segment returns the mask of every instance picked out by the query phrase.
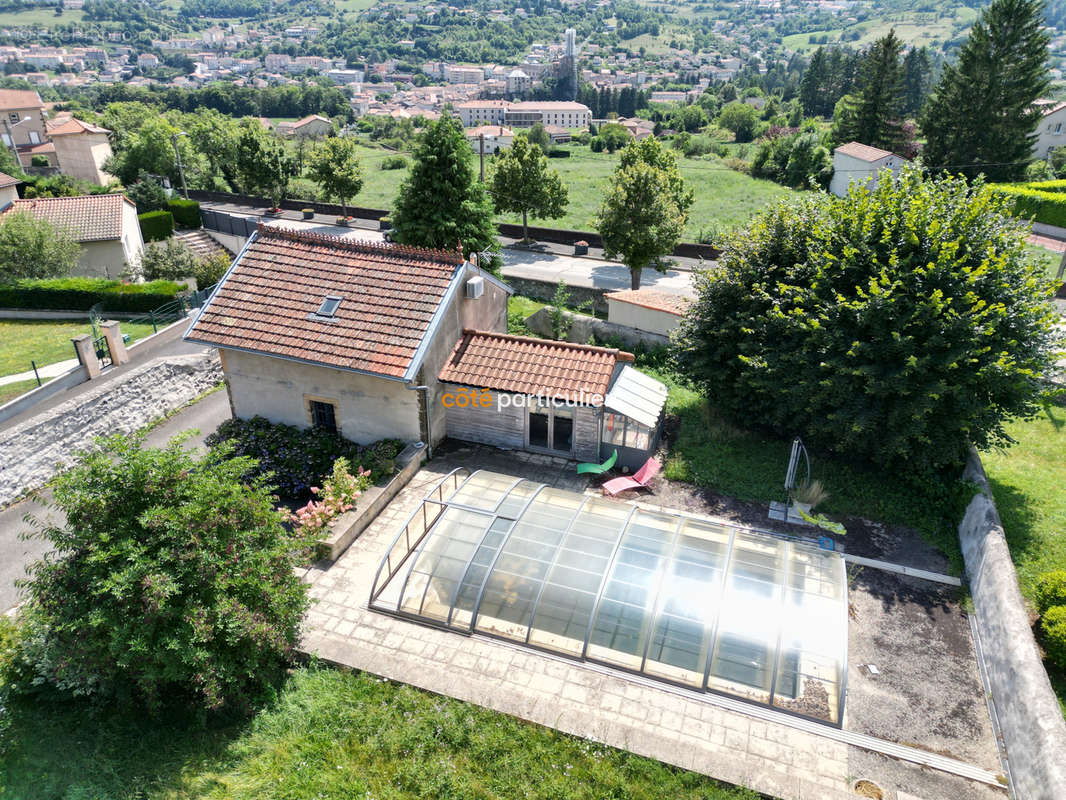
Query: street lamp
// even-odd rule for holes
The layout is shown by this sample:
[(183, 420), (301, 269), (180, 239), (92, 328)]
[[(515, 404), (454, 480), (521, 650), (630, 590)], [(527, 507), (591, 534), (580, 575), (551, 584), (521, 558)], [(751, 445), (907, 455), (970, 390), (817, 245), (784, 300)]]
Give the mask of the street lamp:
[(178, 136), (187, 136), (188, 134), (182, 130), (171, 135), (171, 140), (175, 151), (178, 169), (181, 180), (183, 193), (185, 200), (189, 199), (180, 153), (177, 142)]
[(16, 146), (13, 139), (12, 128), (17, 126), (32, 119), (33, 118), (27, 115), (17, 122), (13, 124), (9, 123), (7, 116), (4, 116), (3, 120), (9, 145), (14, 156), (16, 167), (21, 167), (21, 164)]

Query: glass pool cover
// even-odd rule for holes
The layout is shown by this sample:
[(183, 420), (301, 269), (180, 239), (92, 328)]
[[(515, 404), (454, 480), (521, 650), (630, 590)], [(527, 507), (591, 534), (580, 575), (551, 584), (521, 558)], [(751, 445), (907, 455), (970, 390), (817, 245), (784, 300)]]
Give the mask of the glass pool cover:
[(847, 599), (844, 561), (839, 554), (727, 524), (578, 494), (497, 473), (460, 469), (448, 475), (433, 489), (400, 532), (380, 566), (372, 588), (370, 607), (462, 632), (486, 634), (577, 659), (619, 668), (696, 690), (717, 692), (838, 725), (842, 719), (847, 646)]

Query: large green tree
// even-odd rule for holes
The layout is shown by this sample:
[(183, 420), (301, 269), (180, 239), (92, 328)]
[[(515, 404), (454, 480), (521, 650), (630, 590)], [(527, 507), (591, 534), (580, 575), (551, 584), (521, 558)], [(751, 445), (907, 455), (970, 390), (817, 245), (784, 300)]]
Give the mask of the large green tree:
[(926, 139), (922, 158), (927, 167), (961, 173), (971, 178), (982, 172), (991, 180), (1002, 181), (1021, 179), (1032, 156), (1032, 143), (1041, 113), (1034, 104), (1049, 88), (1047, 62), (1049, 35), (1044, 28), (1044, 4), (1042, 0), (994, 0), (982, 12), (960, 49), (957, 61), (945, 67), (935, 91), (920, 117), (920, 127)]
[(906, 115), (913, 115), (919, 113), (927, 100), (932, 88), (932, 64), (928, 49), (924, 46), (920, 48), (913, 47), (909, 50), (903, 60), (903, 110)]
[(892, 28), (888, 34), (875, 42), (866, 53), (860, 65), (857, 92), (845, 96), (838, 104), (834, 122), (833, 139), (838, 144), (854, 141), (902, 154), (908, 144), (908, 137), (903, 127), (902, 112), (904, 100), (903, 89), (903, 71), (901, 61), (902, 43)]
[(287, 195), (292, 181), (297, 173), (296, 161), (286, 150), (283, 144), (256, 125), (248, 125), (243, 127), (237, 148), (237, 171), (245, 191), (254, 194), (261, 194), (269, 198), (272, 208), (277, 208)]
[(19, 279), (32, 278), (49, 278), (67, 275), (78, 261), (81, 250), (80, 246), (68, 230), (54, 225), (46, 219), (39, 219), (25, 211), (13, 211), (0, 218), (0, 282), (9, 283)]
[(622, 152), (618, 166), (613, 174), (598, 213), (597, 224), (607, 258), (619, 258), (630, 270), (632, 289), (639, 288), (643, 269), (652, 266), (661, 271), (665, 271), (664, 257), (673, 251), (683, 232), (687, 219), (687, 210), (692, 201), (692, 193), (685, 186), (673, 154), (665, 150), (656, 139), (649, 137), (640, 142), (632, 141)]
[(363, 177), (356, 140), (349, 137), (329, 137), (317, 146), (311, 156), (309, 174), (320, 185), (327, 196), (338, 198), (342, 207), (342, 216), (347, 217), (347, 200), (356, 196), (363, 186)]
[(491, 202), (483, 184), (478, 181), (473, 164), (472, 153), (463, 128), (457, 118), (447, 113), (428, 125), (415, 146), (413, 164), (407, 177), (402, 184), (392, 213), (393, 237), (398, 242), (414, 246), (453, 250), (460, 246), (467, 252), (487, 250), (494, 245), (496, 232)]
[(546, 219), (557, 219), (563, 216), (568, 202), (568, 190), (557, 172), (549, 168), (548, 161), (541, 148), (523, 135), (518, 135), (510, 146), (498, 157), (491, 181), (491, 192), (496, 213), (520, 213), (522, 217), (523, 240), (528, 243), (528, 215)]
[(1004, 201), (980, 183), (971, 187), (959, 176), (927, 180), (918, 169), (907, 169), (897, 181), (882, 181), (873, 192), (855, 186), (845, 198), (815, 197), (768, 207), (729, 247), (716, 270), (696, 273), (697, 299), (679, 327), (676, 355), (678, 364), (722, 411), (747, 425), (761, 425), (783, 436), (801, 435), (812, 444), (914, 476), (959, 466), (971, 443), (981, 448), (1009, 443), (1004, 423), (1035, 411), (1056, 356), (1051, 284), (1025, 251), (1025, 225), (1010, 218)]

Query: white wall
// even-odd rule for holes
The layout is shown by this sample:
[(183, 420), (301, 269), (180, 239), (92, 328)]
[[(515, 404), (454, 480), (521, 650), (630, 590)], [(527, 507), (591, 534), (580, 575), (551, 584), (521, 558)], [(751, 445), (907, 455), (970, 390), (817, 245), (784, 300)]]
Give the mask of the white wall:
[(79, 276), (119, 279), (126, 270), (126, 252), (120, 239), (107, 241), (87, 242), (81, 244), (81, 254), (78, 262), (72, 273)]
[(610, 323), (627, 326), (642, 331), (668, 336), (680, 324), (681, 316), (669, 312), (653, 309), (627, 302), (623, 302), (608, 296), (606, 300), (608, 305), (608, 319)]
[(103, 170), (104, 163), (112, 153), (106, 134), (92, 134), (85, 133), (55, 136), (53, 140), (61, 173), (105, 186), (113, 177)]
[(266, 356), (219, 348), (234, 415), (245, 419), (259, 414), (271, 421), (307, 428), (311, 425), (308, 398), (335, 402), (338, 427), (344, 437), (363, 445), (391, 436), (411, 443), (420, 439), (418, 392), (407, 389), (402, 382)]
[(831, 193), (839, 197), (846, 196), (850, 183), (865, 183), (871, 191), (876, 188), (878, 181), (878, 172), (887, 169), (894, 175), (898, 173), (906, 161), (895, 155), (885, 157), (874, 162), (865, 161), (842, 153), (836, 152), (833, 160), (834, 172), (829, 188)]
[(1037, 136), (1033, 144), (1033, 157), (1043, 159), (1048, 157), (1050, 150), (1066, 145), (1066, 107), (1042, 117), (1036, 130)]

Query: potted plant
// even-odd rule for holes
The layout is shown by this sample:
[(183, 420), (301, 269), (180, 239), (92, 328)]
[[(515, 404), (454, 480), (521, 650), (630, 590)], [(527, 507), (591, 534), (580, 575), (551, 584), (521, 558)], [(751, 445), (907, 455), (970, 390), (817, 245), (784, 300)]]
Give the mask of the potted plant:
[(344, 227), (348, 227), (350, 222), (352, 218), (348, 216), (341, 216), (336, 219), (336, 225)]
[(820, 480), (814, 480), (804, 487), (794, 489), (792, 493), (792, 502), (796, 509), (803, 515), (809, 515), (814, 507), (826, 500), (829, 496)]
[(314, 215), (314, 208), (303, 208), (302, 210), (303, 220), (311, 220)]
[(282, 210), (280, 207), (274, 206), (276, 207), (268, 208), (265, 212), (266, 216), (276, 217), (280, 215)]
[(587, 255), (588, 253), (589, 246), (588, 242), (584, 240), (581, 240), (574, 243), (574, 255)]
[(391, 217), (384, 216), (379, 219), (379, 231), (387, 231), (392, 229)]

